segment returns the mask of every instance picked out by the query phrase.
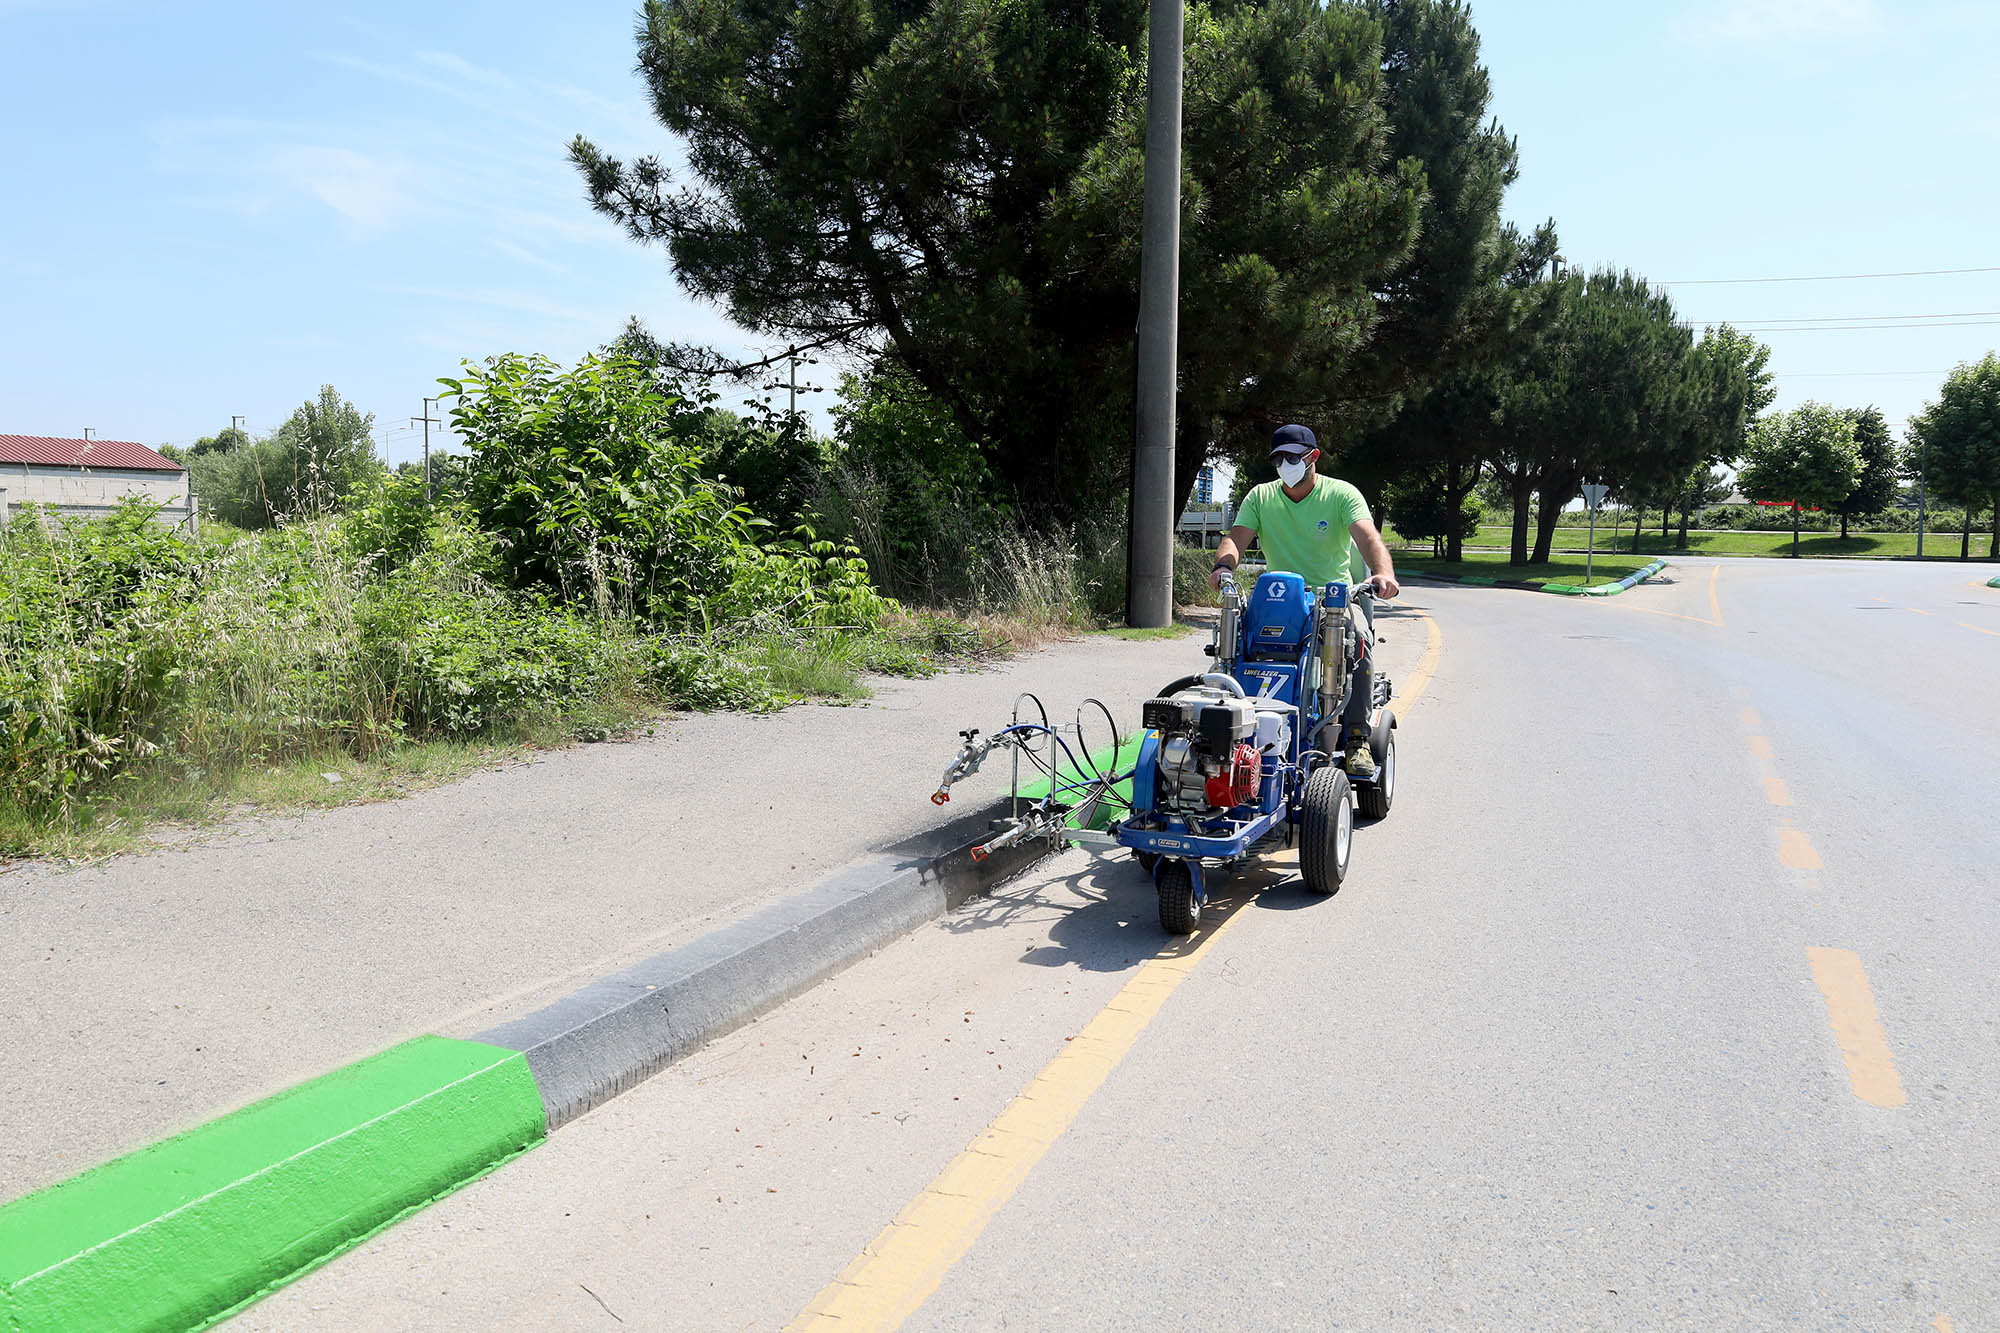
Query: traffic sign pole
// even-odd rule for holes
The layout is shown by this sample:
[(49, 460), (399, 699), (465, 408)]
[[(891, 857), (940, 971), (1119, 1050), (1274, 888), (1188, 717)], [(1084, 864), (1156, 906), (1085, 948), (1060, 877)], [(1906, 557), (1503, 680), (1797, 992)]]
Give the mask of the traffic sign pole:
[(1596, 515), (1608, 488), (1601, 484), (1585, 484), (1582, 489), (1589, 516), (1589, 535), (1587, 547), (1587, 554), (1585, 588), (1590, 586), (1594, 564), (1594, 532)]

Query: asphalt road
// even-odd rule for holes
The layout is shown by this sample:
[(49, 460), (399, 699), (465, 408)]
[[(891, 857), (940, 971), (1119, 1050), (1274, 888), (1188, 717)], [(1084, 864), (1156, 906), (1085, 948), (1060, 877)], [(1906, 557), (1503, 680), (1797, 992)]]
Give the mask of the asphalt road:
[[(916, 934), (556, 1134), (545, 1146), (239, 1316), (247, 1328), (720, 1328), (839, 1327), (978, 1328), (1852, 1328), (1974, 1330), (2000, 1321), (2000, 596), (1965, 567), (1684, 560), (1663, 584), (1605, 601), (1419, 585), (1405, 598), (1443, 631), (1436, 675), (1404, 714), (1399, 799), (1388, 821), (1358, 832), (1350, 883), (1330, 901), (1307, 897), (1285, 855), (1233, 880), (1229, 914), (1186, 946), (1159, 935), (1150, 886), (1131, 863), (1071, 856)], [(1424, 634), (1408, 612), (1388, 632), (1405, 665)]]

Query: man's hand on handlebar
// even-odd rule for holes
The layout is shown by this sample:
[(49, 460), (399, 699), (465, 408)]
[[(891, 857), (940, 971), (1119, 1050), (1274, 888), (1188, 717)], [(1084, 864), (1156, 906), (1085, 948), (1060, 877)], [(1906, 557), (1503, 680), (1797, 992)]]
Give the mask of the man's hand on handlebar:
[(1381, 574), (1373, 574), (1361, 585), (1383, 599), (1392, 599), (1399, 595), (1400, 585), (1393, 575)]
[(1233, 586), (1235, 582), (1235, 572), (1233, 568), (1217, 567), (1211, 571), (1210, 581), (1211, 587), (1220, 592), (1227, 586)]

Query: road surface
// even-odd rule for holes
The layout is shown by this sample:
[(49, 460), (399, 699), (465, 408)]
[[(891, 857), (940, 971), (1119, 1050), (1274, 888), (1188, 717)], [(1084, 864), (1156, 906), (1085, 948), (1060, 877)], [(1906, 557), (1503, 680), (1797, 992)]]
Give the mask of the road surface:
[(1419, 584), (1387, 631), (1401, 653), (1424, 641), (1423, 611), (1443, 635), (1435, 675), (1403, 711), (1400, 792), (1389, 820), (1358, 832), (1350, 883), (1332, 900), (1307, 897), (1284, 856), (1232, 881), (1226, 916), (1185, 945), (1161, 937), (1148, 884), (1131, 863), (1071, 855), (893, 946), (556, 1134), (544, 1146), (240, 1315), (241, 1328), (853, 1328), (1612, 1328), (2000, 1328), (2000, 596), (1968, 567), (1685, 560), (1665, 583), (1603, 601)]

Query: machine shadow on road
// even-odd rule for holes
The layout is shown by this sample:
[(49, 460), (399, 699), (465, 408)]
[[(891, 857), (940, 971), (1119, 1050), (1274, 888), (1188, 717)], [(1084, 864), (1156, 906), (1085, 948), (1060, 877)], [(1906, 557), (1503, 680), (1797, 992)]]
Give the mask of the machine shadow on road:
[(1156, 892), (1148, 874), (1129, 856), (1095, 857), (1068, 875), (1027, 874), (960, 908), (942, 924), (946, 931), (962, 933), (1047, 921), (1047, 940), (1026, 949), (1019, 961), (1042, 968), (1074, 967), (1091, 972), (1127, 972), (1152, 959), (1178, 957), (1192, 950), (1216, 927), (1253, 902), (1260, 910), (1293, 911), (1329, 901), (1306, 893), (1299, 880), (1296, 848), (1274, 848), (1257, 855), (1233, 873), (1210, 870), (1212, 895), (1202, 912), (1202, 928), (1190, 937), (1169, 936), (1159, 925)]

